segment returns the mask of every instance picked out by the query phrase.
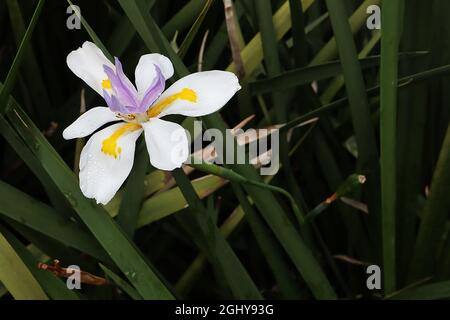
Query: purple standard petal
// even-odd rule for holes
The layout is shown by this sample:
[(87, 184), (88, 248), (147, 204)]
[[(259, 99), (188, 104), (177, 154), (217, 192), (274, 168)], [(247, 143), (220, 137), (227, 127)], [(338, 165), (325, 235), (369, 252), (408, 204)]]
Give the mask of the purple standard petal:
[(139, 104), (136, 90), (129, 80), (123, 72), (122, 66), (119, 60), (115, 57), (116, 68), (116, 72), (108, 66), (104, 65), (103, 67), (106, 74), (110, 82), (113, 93), (114, 94), (110, 95), (106, 92), (104, 92), (104, 97), (107, 103), (113, 111), (122, 113), (126, 114), (135, 113), (139, 108)]
[(122, 65), (118, 58), (116, 56), (115, 58), (116, 74), (120, 81), (127, 94), (129, 97), (129, 99), (133, 101), (135, 106), (138, 106), (138, 103), (137, 90), (125, 74), (124, 74)]
[(107, 104), (111, 111), (116, 112), (124, 113), (126, 110), (118, 100), (115, 96), (110, 96), (106, 90), (103, 90), (103, 96), (105, 100), (106, 104)]
[(165, 86), (165, 79), (160, 69), (157, 65), (154, 65), (156, 72), (156, 77), (153, 81), (151, 85), (147, 89), (139, 105), (139, 113), (143, 113), (147, 111), (152, 104), (161, 94), (164, 90)]
[(104, 66), (104, 70), (108, 77), (109, 81), (110, 81), (112, 90), (114, 94), (123, 106), (124, 105), (131, 106), (135, 106), (136, 104), (135, 100), (132, 96), (132, 93), (129, 92), (127, 88), (123, 85), (119, 78), (113, 70), (109, 67), (105, 65)]

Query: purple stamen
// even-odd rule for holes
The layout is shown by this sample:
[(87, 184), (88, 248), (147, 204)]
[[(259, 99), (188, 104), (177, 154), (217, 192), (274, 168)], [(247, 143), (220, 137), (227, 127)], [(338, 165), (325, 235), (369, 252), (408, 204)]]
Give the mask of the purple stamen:
[(104, 66), (104, 71), (107, 75), (110, 81), (113, 92), (122, 105), (132, 106), (136, 105), (137, 102), (135, 98), (137, 94), (128, 89), (123, 83), (118, 75), (108, 66)]
[(131, 82), (126, 76), (123, 71), (122, 65), (118, 58), (116, 56), (115, 58), (116, 74), (126, 93), (130, 100), (134, 102), (134, 106), (138, 104), (137, 94), (137, 90)]

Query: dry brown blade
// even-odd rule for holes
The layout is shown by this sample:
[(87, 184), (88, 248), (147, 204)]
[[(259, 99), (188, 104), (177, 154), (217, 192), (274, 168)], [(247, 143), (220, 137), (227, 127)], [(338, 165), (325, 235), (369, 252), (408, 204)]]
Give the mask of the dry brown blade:
[(317, 94), (319, 90), (317, 81), (313, 81), (311, 84), (311, 88), (313, 89), (314, 93), (315, 93)]
[[(268, 126), (264, 128), (254, 130), (249, 132), (239, 133), (238, 130), (243, 128), (247, 124), (256, 116), (253, 114), (243, 120), (231, 129), (231, 134), (235, 136), (238, 144), (243, 145), (248, 144), (258, 139), (264, 138), (270, 134), (272, 129), (277, 129), (281, 128), (286, 124), (281, 124)], [(198, 159), (200, 158), (205, 161), (211, 161), (217, 157), (213, 144), (209, 144), (209, 145), (202, 149), (192, 153), (192, 157)], [(299, 124), (290, 130), (290, 131), (296, 128), (311, 124), (316, 122), (320, 118), (316, 117)], [(263, 158), (268, 155), (262, 154)], [(257, 161), (257, 156), (253, 161)], [(188, 170), (184, 172), (192, 172)]]
[(368, 214), (369, 213), (367, 205), (359, 201), (349, 198), (345, 197), (341, 197), (340, 200), (346, 204), (361, 211), (366, 214)]
[(271, 134), (272, 130), (276, 130), (280, 128), (280, 126), (278, 125), (272, 125), (272, 126), (264, 128), (260, 128), (251, 130), (247, 130), (247, 131), (236, 135), (236, 140), (238, 144), (238, 145), (242, 146), (264, 138)]
[(79, 109), (80, 115), (84, 113), (85, 111), (86, 113), (86, 107), (85, 94), (85, 90), (86, 89), (82, 88), (80, 94), (80, 111)]
[(252, 159), (250, 159), (250, 164), (252, 164), (256, 168), (260, 168), (261, 166), (266, 164), (270, 162), (272, 155), (272, 149), (269, 149), (269, 150), (263, 153)]
[(430, 189), (429, 185), (426, 185), (424, 189), (424, 193), (426, 198), (427, 198), (429, 197)]
[[(79, 163), (82, 149), (83, 149), (85, 142), (84, 138), (78, 138), (77, 140), (76, 138), (75, 152), (73, 168), (74, 172), (77, 176), (79, 172)], [(80, 93), (80, 115), (81, 115), (86, 112), (85, 91), (83, 87)]]
[(172, 49), (173, 49), (175, 53), (178, 53), (179, 49), (179, 47), (177, 43), (178, 31), (179, 30), (176, 30), (174, 35), (171, 41), (170, 40), (170, 45)]
[(333, 258), (355, 265), (366, 266), (370, 265), (370, 263), (362, 261), (359, 260), (349, 256), (345, 255), (333, 255)]
[[(253, 114), (242, 121), (231, 130), (232, 135), (236, 136), (237, 143), (240, 145), (248, 144), (254, 141), (265, 137), (270, 134), (272, 129), (278, 129), (284, 126), (286, 124), (277, 125), (273, 125), (266, 127), (262, 129), (256, 129), (253, 131), (237, 134), (238, 129), (243, 128), (248, 122), (254, 118)], [(215, 145), (211, 144), (206, 147), (192, 154), (193, 158), (200, 158), (206, 161), (211, 161), (217, 157), (217, 153), (215, 151), (214, 146)], [(272, 155), (272, 150), (268, 150), (268, 151), (252, 159), (250, 159), (250, 163), (254, 165), (258, 168), (263, 164), (270, 160)], [(288, 135), (288, 142), (292, 135), (292, 129), (315, 123), (320, 118), (316, 117), (301, 123), (289, 130)], [(185, 172), (192, 172), (194, 169), (186, 165), (184, 166), (190, 168), (185, 170)]]
[(58, 123), (54, 121), (51, 121), (49, 127), (43, 131), (43, 135), (47, 137), (52, 137), (55, 132), (56, 131), (58, 127)]
[(234, 135), (235, 135), (236, 131), (243, 128), (246, 125), (252, 120), (254, 119), (255, 115), (256, 114), (253, 114), (245, 118), (231, 129), (231, 134)]
[(223, 0), (224, 6), (225, 18), (229, 40), (232, 56), (233, 61), (236, 67), (236, 74), (240, 80), (245, 77), (245, 69), (244, 64), (242, 60), (241, 53), (241, 48), (239, 44), (239, 37), (237, 27), (237, 23), (234, 12), (233, 4), (232, 0)]
[(329, 206), (331, 204), (338, 199), (338, 197), (337, 193), (333, 193), (332, 195), (325, 199), (324, 203)]
[[(248, 144), (260, 139), (264, 138), (272, 133), (272, 130), (277, 130), (285, 126), (285, 124), (275, 124), (262, 128), (256, 129), (236, 135), (237, 142), (239, 145), (243, 145)], [(297, 128), (311, 124), (316, 122), (320, 119), (317, 117), (315, 117), (299, 124), (293, 128), (288, 131), (288, 139), (290, 139), (292, 135), (292, 131)]]
[(383, 298), (385, 300), (394, 297), (400, 293), (413, 288), (421, 285), (424, 284), (433, 279), (433, 276), (429, 276), (424, 278), (410, 284), (402, 288), (387, 295)]
[[(45, 270), (51, 272), (58, 277), (62, 277), (67, 278), (73, 275), (75, 272), (70, 272), (65, 268), (61, 267), (59, 260), (55, 259), (51, 265), (43, 263), (38, 263), (37, 267), (42, 270)], [(94, 275), (90, 273), (80, 270), (80, 279), (81, 283), (100, 286), (101, 285), (106, 285), (110, 283), (107, 279)]]
[[(204, 161), (210, 161), (216, 158), (217, 157), (217, 153), (216, 152), (213, 144), (209, 144), (209, 145), (202, 149), (196, 151), (196, 152), (192, 153), (192, 157), (194, 158), (201, 159)], [(237, 131), (241, 129), (251, 121), (255, 116), (254, 114), (253, 114), (244, 119), (235, 126), (230, 131), (233, 136), (235, 136)]]
[(207, 39), (209, 34), (209, 28), (205, 33), (203, 37), (199, 52), (198, 63), (198, 72), (201, 72), (203, 69), (203, 62), (204, 52), (206, 44)]
[[(209, 144), (209, 145), (202, 149), (195, 151), (192, 155), (193, 158), (201, 159), (205, 161), (209, 161), (214, 159), (217, 155), (215, 151), (214, 146), (213, 144)], [(256, 115), (250, 115), (237, 124), (237, 125), (230, 130), (232, 135), (235, 135), (237, 130), (241, 129), (251, 121), (255, 116)]]

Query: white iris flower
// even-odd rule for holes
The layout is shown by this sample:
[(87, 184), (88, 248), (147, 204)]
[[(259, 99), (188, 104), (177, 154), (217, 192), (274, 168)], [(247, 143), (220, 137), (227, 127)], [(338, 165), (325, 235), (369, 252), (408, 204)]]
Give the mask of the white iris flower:
[[(67, 64), (74, 73), (105, 99), (107, 107), (100, 106), (90, 109), (64, 130), (63, 135), (65, 139), (81, 138), (93, 134), (86, 144), (82, 151), (79, 164), (80, 170), (79, 178), (81, 190), (86, 197), (93, 198), (99, 203), (104, 204), (108, 203), (119, 189), (131, 171), (133, 164), (136, 141), (143, 131), (151, 164), (160, 170), (172, 170), (180, 167), (189, 155), (189, 147), (186, 132), (179, 124), (161, 119), (166, 115), (175, 114), (195, 117), (210, 114), (218, 110), (227, 103), (240, 87), (237, 77), (233, 73), (217, 70), (193, 73), (177, 81), (165, 91), (165, 81), (173, 75), (174, 71), (172, 64), (168, 58), (159, 54), (142, 55), (135, 70), (135, 87), (124, 73), (120, 62), (116, 57), (114, 64), (108, 60), (99, 48), (91, 42), (86, 42), (67, 56)], [(98, 128), (111, 122), (115, 123), (95, 133)]]

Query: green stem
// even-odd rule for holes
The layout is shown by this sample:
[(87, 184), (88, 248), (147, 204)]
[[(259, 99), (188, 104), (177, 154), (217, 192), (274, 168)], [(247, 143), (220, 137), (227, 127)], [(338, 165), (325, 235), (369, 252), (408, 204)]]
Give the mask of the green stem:
[(289, 192), (279, 187), (252, 180), (245, 177), (241, 175), (230, 169), (218, 166), (210, 163), (202, 162), (201, 164), (197, 164), (193, 163), (189, 165), (198, 170), (204, 172), (216, 175), (224, 178), (231, 181), (241, 183), (253, 185), (262, 188), (276, 192), (284, 195), (290, 202), (293, 211), (298, 221), (299, 225), (304, 225), (304, 219), (302, 211), (299, 208), (295, 200)]

